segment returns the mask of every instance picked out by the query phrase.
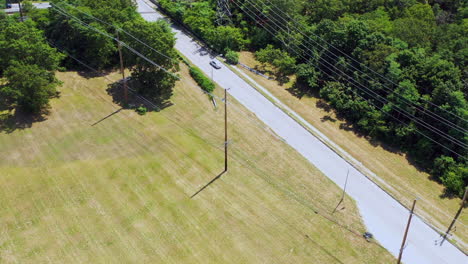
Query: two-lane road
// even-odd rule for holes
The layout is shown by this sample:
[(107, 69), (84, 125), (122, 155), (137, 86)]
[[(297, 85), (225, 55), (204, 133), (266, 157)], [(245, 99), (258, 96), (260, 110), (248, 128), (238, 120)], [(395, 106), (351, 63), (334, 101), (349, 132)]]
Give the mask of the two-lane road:
[[(350, 178), (346, 192), (355, 199), (368, 230), (372, 233), (379, 242), (394, 255), (398, 256), (400, 246), (409, 212), (401, 205), (357, 170), (350, 166), (347, 162), (261, 94), (228, 68), (224, 67), (215, 71), (214, 80), (224, 88), (230, 88), (229, 93), (252, 112), (290, 145), (339, 186), (343, 185), (347, 171), (350, 170)], [(439, 264), (443, 263), (452, 264), (468, 263), (468, 257), (450, 243), (446, 242), (443, 246), (435, 245), (435, 240), (439, 240), (441, 236), (418, 218), (414, 216), (408, 239), (408, 243), (405, 249), (403, 259), (404, 263)], [(201, 47), (189, 36), (177, 28), (173, 27), (177, 39), (176, 48), (194, 64), (210, 76), (213, 68), (208, 64), (211, 60), (209, 55), (201, 56), (200, 51)], [(154, 4), (142, 0), (137, 0), (139, 13), (148, 21), (155, 21), (164, 17), (154, 9)]]

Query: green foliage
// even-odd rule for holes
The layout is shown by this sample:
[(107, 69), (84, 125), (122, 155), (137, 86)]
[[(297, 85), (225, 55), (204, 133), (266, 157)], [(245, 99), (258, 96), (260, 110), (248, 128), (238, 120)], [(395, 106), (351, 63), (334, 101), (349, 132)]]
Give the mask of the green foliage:
[(56, 94), (56, 88), (59, 82), (55, 77), (54, 73), (46, 70), (37, 65), (31, 65), (15, 62), (5, 71), (5, 76), (7, 83), (0, 91), (0, 93), (6, 96), (18, 106), (28, 111), (35, 113), (39, 113), (43, 108), (47, 106), (50, 98)]
[(200, 69), (194, 66), (190, 67), (190, 74), (192, 77), (203, 90), (209, 93), (211, 93), (213, 92), (215, 88), (215, 84), (208, 78), (206, 77)]
[(4, 22), (3, 26), (0, 29), (0, 73), (10, 66), (13, 61), (21, 62), (25, 64), (32, 64), (39, 65), (43, 68), (50, 71), (54, 71), (58, 69), (58, 66), (63, 56), (57, 52), (47, 44), (43, 32), (37, 29), (34, 22), (28, 20), (23, 23), (19, 23), (14, 20), (9, 20)]
[[(99, 69), (103, 69), (111, 67), (118, 63), (117, 47), (116, 42), (100, 33), (85, 26), (70, 17), (63, 14), (55, 9), (50, 9), (46, 17), (40, 16), (32, 19), (40, 19), (39, 24), (45, 26), (48, 39), (52, 40), (54, 44), (68, 51), (75, 57), (80, 58), (92, 67)], [(71, 1), (78, 9), (78, 10), (66, 5), (58, 0), (54, 0), (53, 3), (68, 13), (102, 32), (115, 36), (115, 29), (111, 26), (100, 23), (84, 13), (90, 14), (99, 19), (120, 27), (125, 21), (129, 21), (139, 18), (135, 4), (132, 0), (104, 0), (100, 1), (88, 0), (77, 0)], [(82, 67), (72, 59), (67, 59), (66, 65), (72, 67)]]
[(145, 115), (147, 112), (147, 108), (143, 106), (141, 106), (137, 108), (136, 111), (139, 115)]
[(225, 57), (228, 63), (235, 65), (238, 64), (239, 60), (239, 56), (238, 52), (232, 51), (233, 50), (228, 50), (226, 53)]
[[(175, 73), (178, 69), (178, 55), (173, 48), (175, 44), (175, 37), (166, 21), (150, 22), (145, 21), (142, 19), (137, 19), (127, 22), (123, 25), (123, 29), (131, 33), (134, 37), (147, 44), (145, 45), (127, 35), (122, 34), (122, 40), (147, 58), (157, 63), (159, 67), (143, 58), (137, 56), (132, 52), (127, 49), (123, 49), (126, 66), (132, 70), (132, 77), (138, 84), (138, 91), (156, 101), (162, 103), (170, 99), (173, 93), (173, 88), (176, 81)], [(170, 72), (169, 74), (164, 69)]]
[(398, 19), (394, 21), (393, 32), (394, 36), (403, 40), (410, 44), (411, 46), (424, 47), (430, 47), (433, 41), (434, 36), (436, 28), (436, 22), (432, 7), (426, 4), (417, 4), (407, 9), (403, 17)]
[(267, 45), (267, 47), (256, 52), (255, 55), (258, 61), (265, 65), (266, 63), (270, 64), (276, 68), (281, 74), (288, 75), (294, 73), (295, 69), (296, 62), (295, 58), (291, 57), (287, 52), (275, 48), (271, 45)]
[(245, 48), (250, 42), (245, 38), (244, 33), (240, 28), (229, 25), (223, 26), (215, 26), (214, 22), (216, 17), (216, 13), (209, 1), (203, 1), (193, 2), (189, 4), (187, 2), (179, 1), (162, 0), (158, 2), (171, 16), (191, 29), (196, 35), (200, 37), (209, 44), (211, 48), (220, 53), (225, 53), (229, 50), (239, 51)]
[[(178, 77), (174, 74), (178, 69), (178, 57), (174, 49), (175, 41), (174, 35), (165, 21), (151, 22), (144, 21), (137, 12), (135, 2), (131, 0), (104, 0), (100, 1), (88, 0), (77, 0), (71, 1), (78, 9), (71, 7), (57, 0), (53, 2), (60, 8), (93, 27), (92, 29), (53, 9), (48, 12), (46, 17), (42, 14), (36, 14), (32, 17), (42, 27), (46, 28), (48, 38), (57, 46), (69, 52), (73, 57), (78, 58), (95, 69), (106, 69), (113, 68), (119, 65), (118, 43), (113, 38), (119, 37), (124, 43), (122, 49), (125, 60), (125, 67), (130, 68), (136, 89), (142, 94), (160, 103), (167, 101), (173, 94), (172, 90)], [(71, 68), (84, 67), (70, 57), (64, 65)], [(127, 32), (139, 39), (139, 41), (122, 32), (118, 32), (112, 25), (123, 28)], [(141, 58), (126, 48), (126, 44), (147, 58)], [(91, 15), (100, 20), (105, 21), (111, 25), (98, 22), (87, 14)]]
[(21, 2), (22, 6), (22, 9), (24, 13), (24, 14), (28, 14), (35, 9), (35, 8), (32, 3), (31, 1), (23, 1)]
[(0, 95), (8, 100), (14, 106), (19, 107), (31, 112), (38, 113), (48, 105), (49, 98), (56, 95), (56, 88), (59, 83), (56, 79), (54, 73), (59, 68), (59, 64), (63, 56), (47, 44), (42, 32), (35, 27), (35, 23), (30, 20), (20, 24), (16, 19), (6, 18), (0, 21), (0, 76), (5, 77), (6, 83), (0, 90)]
[[(461, 186), (467, 183), (460, 169), (467, 165), (446, 147), (466, 157), (468, 151), (434, 132), (435, 128), (454, 137), (458, 141), (468, 145), (468, 138), (461, 132), (434, 119), (428, 112), (436, 114), (464, 129), (468, 129), (468, 124), (462, 120), (468, 120), (468, 86), (462, 82), (468, 78), (467, 64), (468, 52), (468, 8), (466, 1), (454, 0), (447, 1), (391, 0), (318, 0), (314, 1), (274, 0), (260, 4), (247, 1), (240, 4), (243, 9), (255, 10), (259, 17), (251, 18), (241, 8), (233, 7), (233, 24), (223, 27), (214, 26), (216, 5), (213, 1), (202, 0), (194, 2), (179, 0), (159, 0), (171, 15), (187, 25), (210, 45), (220, 52), (249, 48), (254, 51), (258, 61), (264, 65), (271, 65), (278, 76), (296, 73), (298, 87), (306, 92), (319, 89), (321, 97), (326, 100), (361, 133), (377, 139), (408, 153), (414, 161), (422, 167), (435, 171), (435, 159), (441, 156), (452, 157), (454, 165), (441, 171), (436, 178), (447, 186), (447, 191), (458, 194)], [(279, 31), (279, 21), (288, 27), (288, 31)], [(441, 146), (423, 136), (419, 132), (437, 140)], [(289, 15), (280, 17), (280, 13), (274, 8), (278, 8)], [(431, 124), (431, 130), (416, 120)], [(271, 34), (261, 26), (265, 25), (275, 35)], [(447, 112), (460, 116), (461, 120)]]
[(233, 50), (237, 51), (241, 50), (245, 48), (248, 42), (244, 37), (240, 29), (235, 27), (227, 26), (220, 26), (218, 27), (204, 31), (205, 40), (212, 45), (215, 50), (220, 52), (225, 53), (229, 50)]

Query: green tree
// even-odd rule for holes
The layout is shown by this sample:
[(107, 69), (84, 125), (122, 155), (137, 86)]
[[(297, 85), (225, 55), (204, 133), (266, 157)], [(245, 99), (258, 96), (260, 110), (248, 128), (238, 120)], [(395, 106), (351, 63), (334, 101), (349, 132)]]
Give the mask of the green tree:
[(35, 8), (31, 1), (22, 1), (21, 3), (23, 12), (25, 13), (23, 14), (28, 14), (35, 9)]
[(205, 30), (204, 35), (206, 39), (212, 46), (215, 50), (222, 53), (226, 53), (227, 50), (231, 50), (238, 51), (244, 49), (247, 44), (247, 39), (246, 41), (242, 32), (239, 28), (228, 26), (220, 26), (209, 30)]
[(431, 47), (433, 41), (436, 28), (436, 21), (435, 16), (432, 9), (430, 5), (424, 4), (416, 4), (407, 9), (403, 17), (398, 19), (394, 21), (393, 32), (394, 36), (403, 40), (410, 44), (411, 46), (422, 47)]
[[(155, 65), (125, 48), (123, 49), (125, 58), (126, 65), (132, 70), (132, 77), (138, 84), (139, 92), (161, 103), (167, 101), (172, 95), (176, 79), (174, 74), (178, 69), (177, 53), (174, 49), (175, 42), (175, 38), (168, 23), (164, 21), (152, 22), (148, 22), (141, 19), (125, 22), (123, 29), (129, 32), (140, 41), (135, 40), (127, 35), (122, 34), (122, 40), (150, 60), (156, 62), (159, 66)], [(141, 41), (147, 45), (143, 45)]]
[(39, 65), (46, 70), (53, 71), (57, 70), (60, 62), (63, 58), (63, 55), (62, 55), (48, 45), (42, 31), (37, 29), (33, 21), (28, 20), (23, 23), (19, 23), (15, 21), (10, 21), (5, 23), (3, 28), (0, 29), (0, 73), (10, 66), (14, 61), (21, 62), (25, 64), (32, 64)]
[(228, 63), (236, 65), (239, 61), (239, 53), (231, 50), (228, 50), (225, 56)]
[(255, 55), (258, 61), (264, 64), (268, 63), (275, 67), (280, 74), (287, 75), (292, 74), (295, 70), (296, 60), (292, 57), (286, 52), (279, 49), (275, 49), (272, 45), (267, 45), (267, 47), (256, 52)]
[(7, 83), (1, 90), (0, 92), (14, 102), (18, 106), (26, 110), (34, 113), (38, 113), (47, 106), (50, 98), (56, 95), (56, 88), (60, 83), (55, 77), (54, 73), (46, 70), (37, 65), (31, 65), (15, 62), (5, 71), (5, 76)]

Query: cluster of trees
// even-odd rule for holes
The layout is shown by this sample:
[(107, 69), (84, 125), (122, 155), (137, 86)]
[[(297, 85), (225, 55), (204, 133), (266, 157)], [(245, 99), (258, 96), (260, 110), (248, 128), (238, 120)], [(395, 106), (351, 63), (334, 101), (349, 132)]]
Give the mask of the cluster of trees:
[[(163, 103), (170, 98), (177, 77), (174, 73), (178, 70), (178, 57), (174, 48), (175, 38), (166, 22), (147, 22), (137, 13), (135, 1), (129, 0), (70, 0), (66, 3), (62, 0), (52, 0), (53, 8), (40, 10), (27, 3), (24, 10), (28, 17), (23, 23), (17, 16), (8, 16), (0, 14), (0, 96), (12, 107), (20, 107), (31, 112), (39, 112), (47, 106), (49, 99), (57, 94), (56, 88), (60, 83), (55, 77), (55, 72), (63, 67), (70, 69), (79, 69), (85, 67), (77, 61), (60, 53), (52, 46), (65, 51), (96, 70), (107, 70), (116, 68), (119, 64), (118, 45), (117, 38), (124, 43), (123, 54), (126, 68), (130, 68), (135, 85), (139, 92), (159, 102)], [(125, 43), (144, 56), (138, 56), (128, 49)]]
[[(132, 77), (136, 82), (139, 92), (159, 102), (164, 102), (172, 96), (172, 90), (176, 80), (175, 75), (167, 73), (178, 71), (177, 54), (173, 48), (175, 44), (175, 39), (168, 24), (162, 21), (156, 22), (147, 22), (137, 13), (135, 1), (129, 0), (69, 0), (67, 5), (61, 0), (52, 0), (53, 8), (46, 10), (39, 10), (31, 16), (46, 33), (48, 39), (58, 47), (65, 50), (74, 57), (78, 58), (93, 68), (99, 70), (114, 68), (119, 65), (118, 47), (117, 38), (144, 55), (147, 59), (138, 56), (128, 49), (123, 47), (125, 67), (131, 69)], [(67, 58), (64, 63), (65, 67), (72, 68), (83, 67), (71, 58)], [(157, 62), (158, 67), (149, 61)]]
[[(233, 15), (231, 24), (220, 27), (214, 24), (216, 13), (216, 1), (210, 0), (191, 1), (177, 0), (160, 0), (161, 5), (172, 15), (184, 23), (208, 42), (222, 51), (229, 49), (248, 49), (255, 51), (260, 62), (270, 64), (286, 74), (296, 73), (298, 86), (306, 92), (317, 91), (326, 100), (361, 133), (407, 152), (416, 163), (431, 172), (433, 177), (445, 185), (449, 194), (461, 195), (468, 183), (467, 149), (468, 141), (468, 107), (467, 103), (468, 87), (466, 80), (468, 76), (467, 60), (468, 56), (468, 2), (461, 0), (322, 0), (310, 1), (286, 0), (240, 0), (231, 5)], [(230, 34), (212, 34), (229, 28)]]
[(249, 42), (241, 28), (230, 25), (216, 25), (216, 1), (198, 1), (196, 2), (180, 0), (160, 0), (159, 3), (162, 8), (175, 19), (191, 29), (196, 34), (209, 44), (211, 48), (224, 55), (230, 51), (239, 51), (248, 47), (250, 43)]
[(63, 56), (47, 44), (44, 32), (36, 28), (36, 24), (30, 20), (20, 24), (17, 16), (0, 16), (0, 95), (3, 104), (10, 108), (22, 109), (28, 112), (35, 113), (40, 113), (44, 108), (48, 106), (49, 99), (57, 94), (56, 88), (60, 83), (55, 77), (55, 73), (58, 69)]

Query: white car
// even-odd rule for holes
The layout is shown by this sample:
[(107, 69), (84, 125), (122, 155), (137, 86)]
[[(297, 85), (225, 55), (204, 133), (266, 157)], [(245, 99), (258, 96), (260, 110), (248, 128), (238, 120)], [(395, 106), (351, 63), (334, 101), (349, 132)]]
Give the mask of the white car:
[(210, 65), (216, 69), (221, 69), (221, 67), (220, 63), (217, 62), (213, 60), (213, 61), (210, 62)]

